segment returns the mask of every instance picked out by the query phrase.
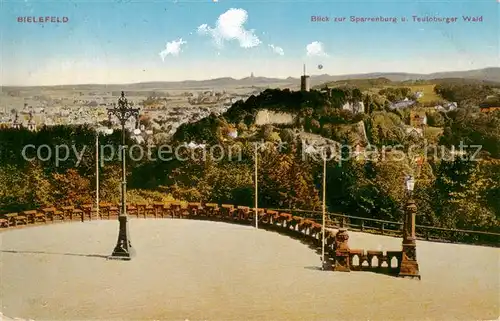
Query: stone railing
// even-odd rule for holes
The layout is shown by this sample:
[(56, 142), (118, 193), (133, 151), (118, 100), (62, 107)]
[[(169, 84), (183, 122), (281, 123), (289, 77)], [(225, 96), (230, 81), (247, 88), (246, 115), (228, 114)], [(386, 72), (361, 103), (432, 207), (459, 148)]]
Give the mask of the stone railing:
[[(500, 233), (492, 231), (485, 231), (458, 229), (453, 229), (422, 225), (416, 224), (416, 239), (437, 242), (447, 242), (469, 244), (498, 247), (500, 246)], [(327, 212), (326, 226), (332, 228), (345, 228), (351, 231), (357, 231), (366, 233), (399, 237), (403, 236), (403, 223), (399, 222), (347, 215), (338, 213)], [(284, 211), (316, 221), (321, 221), (322, 211), (315, 211), (292, 209), (282, 209), (279, 211)]]
[[(255, 225), (255, 209), (248, 207), (225, 204), (170, 201), (172, 202), (163, 202), (127, 204), (127, 212), (130, 217), (143, 218), (180, 218), (219, 221), (231, 223)], [(384, 253), (380, 251), (349, 250), (347, 230), (340, 228), (338, 233), (331, 229), (325, 229), (325, 265), (329, 269), (338, 271), (365, 270), (390, 274), (397, 274), (401, 264), (402, 251), (395, 251)], [(71, 206), (59, 207), (48, 207), (16, 213), (10, 213), (0, 216), (0, 230), (60, 222), (82, 221), (100, 219), (117, 219), (120, 209), (119, 204), (105, 203), (100, 203), (99, 210), (89, 204), (78, 207)], [(309, 218), (295, 215), (281, 211), (269, 209), (258, 209), (258, 227), (289, 235), (306, 243), (320, 252), (322, 236), (322, 225)]]

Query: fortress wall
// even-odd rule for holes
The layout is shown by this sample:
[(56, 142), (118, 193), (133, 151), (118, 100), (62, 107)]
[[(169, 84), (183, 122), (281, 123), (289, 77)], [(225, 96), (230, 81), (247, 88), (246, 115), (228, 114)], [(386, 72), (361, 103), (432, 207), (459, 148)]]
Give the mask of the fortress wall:
[(256, 116), (255, 123), (256, 125), (277, 124), (291, 124), (293, 123), (295, 119), (295, 115), (291, 114), (292, 113), (278, 112), (272, 111), (265, 109), (267, 110), (262, 110), (258, 112)]

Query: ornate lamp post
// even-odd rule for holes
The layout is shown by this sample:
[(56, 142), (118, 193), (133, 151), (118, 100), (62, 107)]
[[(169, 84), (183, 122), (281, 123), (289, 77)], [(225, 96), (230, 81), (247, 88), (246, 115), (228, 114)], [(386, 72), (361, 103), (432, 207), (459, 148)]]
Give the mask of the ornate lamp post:
[(114, 108), (108, 109), (108, 116), (111, 121), (112, 114), (117, 117), (122, 127), (122, 144), (121, 148), (122, 168), (121, 209), (118, 219), (119, 219), (119, 231), (118, 240), (113, 252), (109, 258), (111, 259), (130, 260), (134, 256), (135, 252), (131, 244), (128, 223), (128, 219), (126, 211), (126, 164), (125, 159), (126, 155), (125, 148), (126, 150), (125, 139), (125, 123), (132, 117), (136, 119), (136, 126), (138, 123), (139, 108), (135, 108), (129, 107), (129, 104), (122, 90), (121, 95), (118, 101), (118, 105), (114, 105)]
[(406, 206), (404, 223), (403, 228), (402, 257), (400, 270), (398, 276), (403, 277), (411, 277), (420, 279), (419, 268), (417, 260), (416, 251), (415, 221), (417, 208), (413, 199), (412, 195), (415, 183), (413, 176), (407, 176), (405, 180), (405, 187), (407, 192), (408, 198)]

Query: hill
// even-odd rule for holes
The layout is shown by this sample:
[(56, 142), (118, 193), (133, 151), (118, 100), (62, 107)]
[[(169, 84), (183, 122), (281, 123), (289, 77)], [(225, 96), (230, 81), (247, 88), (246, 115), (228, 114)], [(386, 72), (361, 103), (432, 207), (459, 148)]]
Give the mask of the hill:
[[(33, 88), (61, 90), (94, 90), (106, 88), (107, 91), (122, 90), (166, 89), (209, 88), (221, 87), (258, 86), (263, 85), (281, 87), (297, 87), (300, 82), (300, 78), (296, 77), (289, 77), (285, 79), (261, 77), (248, 77), (240, 79), (236, 79), (229, 77), (204, 80), (190, 80), (174, 82), (146, 82), (130, 84), (93, 84), (71, 85), (28, 87)], [(329, 82), (342, 80), (386, 78), (390, 81), (400, 82), (414, 80), (428, 80), (454, 78), (500, 83), (500, 68), (495, 67), (475, 70), (443, 72), (427, 74), (405, 73), (385, 73), (381, 72), (361, 74), (337, 75), (311, 75), (311, 84), (314, 86)], [(3, 86), (2, 89), (9, 90), (21, 89), (26, 87)]]

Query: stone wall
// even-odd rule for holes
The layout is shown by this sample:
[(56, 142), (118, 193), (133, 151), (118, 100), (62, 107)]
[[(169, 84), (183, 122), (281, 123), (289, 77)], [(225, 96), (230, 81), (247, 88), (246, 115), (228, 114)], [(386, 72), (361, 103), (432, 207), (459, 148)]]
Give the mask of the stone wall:
[(265, 109), (259, 111), (256, 116), (255, 123), (256, 125), (277, 124), (293, 124), (296, 116), (290, 113), (281, 112), (277, 112)]

